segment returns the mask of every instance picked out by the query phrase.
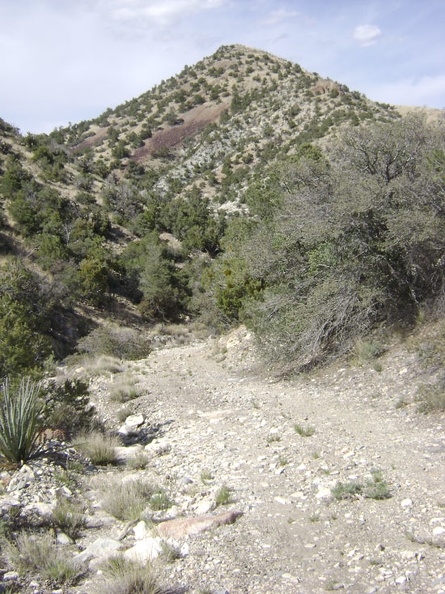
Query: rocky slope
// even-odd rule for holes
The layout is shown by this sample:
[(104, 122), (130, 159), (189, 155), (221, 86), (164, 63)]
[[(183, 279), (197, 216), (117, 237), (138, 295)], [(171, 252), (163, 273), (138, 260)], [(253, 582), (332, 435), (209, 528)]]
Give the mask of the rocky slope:
[[(162, 348), (152, 352), (147, 359), (118, 366), (91, 379), (92, 398), (109, 427), (119, 432), (125, 445), (117, 449), (122, 465), (104, 470), (87, 469), (79, 491), (87, 508), (88, 524), (74, 544), (58, 533), (59, 545), (90, 566), (80, 585), (63, 591), (81, 593), (110, 592), (110, 585), (100, 568), (102, 558), (121, 550), (127, 557), (154, 558), (160, 582), (173, 593), (313, 593), (337, 590), (356, 593), (390, 592), (445, 593), (445, 508), (443, 470), (445, 452), (444, 415), (419, 415), (414, 404), (418, 384), (425, 381), (414, 354), (402, 344), (382, 357), (377, 365), (334, 367), (325, 372), (288, 381), (270, 377), (256, 358), (249, 333), (242, 329), (224, 338)], [(38, 461), (17, 472), (2, 473), (6, 489), (1, 499), (3, 513), (12, 504), (26, 503), (37, 514), (49, 513), (59, 483), (49, 476), (48, 465)], [(135, 522), (118, 521), (105, 511), (103, 483), (107, 480), (108, 489), (116, 493), (123, 481), (144, 480), (161, 485), (170, 502), (156, 511), (148, 507)], [(109, 400), (113, 384), (121, 373), (130, 374), (140, 396), (124, 405)], [(36, 575), (27, 592), (51, 592)], [(135, 469), (130, 460), (146, 455), (146, 467)], [(12, 573), (3, 575), (3, 583), (20, 579)], [(78, 367), (69, 372), (82, 376), (86, 368)], [(43, 474), (47, 489), (38, 489)], [(126, 423), (117, 420), (131, 414)]]

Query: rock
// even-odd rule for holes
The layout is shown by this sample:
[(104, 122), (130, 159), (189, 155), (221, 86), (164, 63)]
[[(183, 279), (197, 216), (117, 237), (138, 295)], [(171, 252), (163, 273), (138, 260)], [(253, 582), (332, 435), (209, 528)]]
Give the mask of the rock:
[(51, 517), (55, 504), (53, 505), (47, 503), (39, 502), (34, 502), (27, 505), (23, 508), (23, 515), (36, 515), (43, 519), (47, 519)]
[(445, 528), (441, 527), (435, 527), (433, 530), (433, 535), (436, 536), (440, 536), (444, 534), (445, 534)]
[(142, 453), (145, 450), (141, 444), (136, 444), (131, 446), (125, 447), (116, 447), (115, 452), (116, 458), (121, 462), (125, 462), (129, 460)]
[(413, 505), (413, 501), (411, 499), (407, 498), (401, 501), (401, 505), (403, 508), (407, 508), (412, 506)]
[(326, 499), (331, 498), (332, 494), (331, 489), (327, 487), (323, 487), (321, 485), (318, 489), (318, 491), (315, 496), (318, 499)]
[(198, 515), (203, 515), (207, 514), (215, 509), (216, 505), (214, 498), (205, 498), (196, 506), (195, 510)]
[(190, 518), (180, 518), (163, 522), (158, 525), (158, 534), (164, 538), (172, 538), (176, 540), (187, 536), (196, 534), (216, 527), (221, 525), (234, 523), (243, 513), (239, 511), (229, 511), (229, 512), (213, 515), (203, 515)]
[(110, 537), (99, 537), (83, 551), (74, 557), (74, 560), (79, 563), (84, 563), (89, 561), (94, 558), (98, 558), (103, 559), (116, 554), (120, 550), (122, 546), (120, 542)]
[(68, 545), (73, 543), (74, 541), (67, 535), (63, 532), (58, 532), (56, 538), (56, 542), (59, 544), (64, 545)]
[(125, 420), (125, 425), (130, 428), (135, 429), (144, 424), (145, 418), (143, 414), (136, 414), (128, 416)]
[(8, 571), (10, 572), (6, 572), (3, 576), (3, 581), (7, 582), (8, 581), (15, 581), (19, 579), (19, 575), (17, 572), (13, 571)]
[(163, 551), (161, 539), (156, 537), (149, 537), (139, 541), (132, 547), (126, 550), (123, 555), (126, 559), (143, 563), (156, 559)]
[(162, 437), (153, 441), (149, 443), (145, 446), (145, 451), (151, 453), (158, 455), (162, 455), (171, 452), (171, 445), (166, 438)]
[(142, 540), (148, 537), (150, 533), (150, 531), (145, 521), (140, 521), (134, 526), (133, 530), (136, 540)]
[(7, 487), (7, 491), (9, 492), (22, 489), (29, 485), (33, 481), (36, 479), (34, 473), (30, 467), (24, 464), (21, 469), (15, 474), (9, 483)]

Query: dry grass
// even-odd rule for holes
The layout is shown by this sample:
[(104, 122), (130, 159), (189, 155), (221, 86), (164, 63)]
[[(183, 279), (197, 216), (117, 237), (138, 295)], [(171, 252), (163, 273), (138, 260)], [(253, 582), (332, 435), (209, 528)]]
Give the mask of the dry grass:
[(159, 585), (158, 580), (149, 564), (144, 565), (133, 561), (127, 560), (121, 556), (117, 556), (109, 559), (102, 568), (103, 573), (108, 577), (108, 581), (106, 591), (109, 594), (162, 594), (163, 590)]
[(122, 372), (125, 368), (121, 360), (115, 357), (106, 355), (75, 355), (66, 359), (66, 363), (70, 366), (77, 377), (85, 377), (85, 378)]
[(57, 503), (52, 512), (52, 520), (53, 524), (73, 540), (77, 539), (85, 528), (87, 524), (87, 520), (82, 506), (71, 503), (65, 499), (61, 499)]
[(132, 521), (140, 518), (142, 513), (150, 504), (150, 500), (154, 494), (159, 493), (160, 489), (148, 482), (143, 480), (128, 480), (117, 483), (115, 479), (107, 479), (101, 481), (98, 486), (103, 509), (116, 518), (121, 521)]
[(118, 461), (115, 448), (120, 446), (120, 442), (114, 437), (105, 435), (100, 432), (93, 431), (91, 432), (79, 434), (73, 445), (82, 451), (90, 460), (93, 464), (101, 466), (116, 465)]
[(34, 579), (38, 573), (42, 579), (47, 580), (53, 585), (58, 586), (69, 585), (73, 585), (83, 573), (83, 570), (77, 565), (73, 561), (68, 555), (55, 545), (50, 535), (33, 535), (22, 532), (17, 537), (14, 543), (7, 544), (7, 555), (10, 562), (16, 571), (23, 575), (31, 574)]
[(113, 402), (125, 403), (138, 397), (141, 395), (140, 390), (136, 386), (135, 375), (123, 373), (114, 377), (114, 381), (110, 389), (110, 398)]

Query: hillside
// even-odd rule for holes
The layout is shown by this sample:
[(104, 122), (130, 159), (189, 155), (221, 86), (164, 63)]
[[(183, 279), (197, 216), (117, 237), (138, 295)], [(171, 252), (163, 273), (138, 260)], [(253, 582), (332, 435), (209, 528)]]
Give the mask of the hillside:
[(0, 560), (0, 591), (96, 593), (298, 593), (340, 590), (351, 592), (443, 592), (444, 506), (442, 487), (445, 346), (444, 305), (445, 271), (445, 134), (443, 113), (375, 104), (356, 91), (262, 51), (236, 45), (224, 47), (151, 90), (93, 119), (45, 134), (25, 136), (0, 118)]
[[(430, 124), (423, 115), (400, 116), (392, 106), (373, 103), (358, 92), (267, 53), (240, 46), (226, 46), (144, 94), (92, 120), (56, 130), (51, 135), (21, 135), (4, 121), (1, 126), (1, 241), (8, 270), (3, 290), (21, 297), (28, 319), (16, 313), (26, 349), (30, 341), (39, 352), (27, 357), (13, 339), (4, 359), (2, 375), (11, 371), (7, 359), (41, 363), (51, 351), (59, 358), (73, 351), (80, 337), (112, 314), (119, 324), (141, 327), (152, 323), (199, 319), (212, 333), (244, 321), (261, 337), (269, 357), (295, 360), (295, 367), (316, 365), (329, 355), (350, 350), (355, 340), (383, 323), (411, 325), (422, 302), (440, 293), (443, 138), (439, 116)], [(348, 278), (350, 301), (356, 301), (340, 328), (322, 312), (324, 300), (336, 302), (336, 285)], [(298, 302), (304, 302), (321, 328), (312, 330), (296, 320)], [(286, 334), (308, 336), (295, 350), (291, 344), (276, 348)], [(284, 317), (294, 317), (269, 323), (278, 298)], [(26, 303), (29, 295), (40, 295), (39, 305)], [(405, 225), (414, 216), (418, 226)], [(300, 287), (292, 298), (291, 285)], [(363, 270), (363, 254), (369, 255)]]

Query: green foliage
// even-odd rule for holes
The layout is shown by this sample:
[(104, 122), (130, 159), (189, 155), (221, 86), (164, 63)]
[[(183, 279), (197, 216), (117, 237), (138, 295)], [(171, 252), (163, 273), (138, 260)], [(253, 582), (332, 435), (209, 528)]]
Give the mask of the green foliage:
[(6, 460), (18, 463), (25, 462), (39, 451), (37, 437), (42, 424), (41, 414), (43, 409), (39, 397), (40, 385), (24, 377), (18, 385), (11, 385), (8, 379), (3, 383), (0, 406), (0, 453)]
[(53, 524), (59, 529), (72, 539), (75, 540), (81, 535), (87, 524), (87, 519), (81, 506), (75, 504), (65, 499), (59, 499), (52, 511), (51, 518)]
[(115, 479), (112, 482), (104, 481), (100, 488), (101, 494), (102, 507), (109, 513), (121, 521), (132, 521), (140, 518), (142, 513), (147, 507), (152, 496), (162, 492), (159, 488), (144, 480), (131, 480), (131, 479), (116, 484)]
[(379, 470), (373, 470), (371, 473), (371, 479), (364, 484), (355, 481), (351, 481), (344, 483), (340, 481), (331, 489), (332, 494), (336, 500), (354, 499), (360, 496), (370, 499), (383, 500), (393, 497), (386, 482), (383, 478), (382, 472)]
[(82, 295), (92, 304), (98, 306), (104, 305), (108, 301), (109, 278), (109, 265), (104, 257), (100, 254), (92, 255), (82, 260), (79, 266), (79, 277)]
[(295, 424), (294, 427), (295, 432), (299, 435), (303, 437), (310, 437), (314, 435), (315, 433), (315, 428), (311, 426), (309, 426), (305, 427), (299, 424)]
[(94, 428), (96, 424), (96, 412), (89, 399), (88, 384), (82, 380), (76, 379), (68, 379), (61, 383), (57, 383), (54, 381), (47, 383), (45, 389), (46, 394), (43, 415), (46, 426), (55, 429), (61, 429), (67, 438), (82, 431), (88, 431)]
[[(414, 323), (420, 302), (440, 293), (443, 285), (442, 269), (438, 263), (445, 254), (444, 225), (436, 189), (429, 184), (431, 155), (442, 149), (445, 136), (416, 118), (408, 118), (396, 123), (375, 125), (364, 130), (347, 130), (342, 144), (338, 145), (331, 166), (325, 160), (303, 157), (287, 165), (282, 206), (275, 212), (272, 224), (259, 226), (254, 236), (245, 246), (249, 275), (263, 281), (265, 288), (260, 297), (244, 304), (247, 321), (261, 337), (271, 358), (293, 360), (303, 367), (311, 367), (351, 348), (355, 340), (383, 321), (407, 326)], [(434, 162), (440, 180), (443, 165), (439, 159)]]
[(332, 494), (335, 499), (339, 500), (350, 499), (355, 497), (361, 494), (363, 490), (363, 485), (355, 481), (352, 481), (345, 483), (339, 481), (331, 490)]
[(154, 233), (149, 233), (139, 242), (130, 245), (122, 257), (129, 274), (135, 275), (140, 293), (139, 309), (148, 320), (165, 319), (173, 319), (178, 316), (185, 304), (185, 287), (181, 281), (180, 272), (175, 266), (165, 245), (159, 239), (158, 235)]
[(233, 501), (232, 496), (233, 490), (229, 487), (225, 485), (223, 485), (217, 492), (215, 496), (215, 505), (217, 506), (226, 505), (232, 502)]
[(100, 354), (109, 355), (120, 359), (131, 360), (147, 358), (151, 350), (151, 341), (144, 333), (131, 328), (111, 326), (101, 326), (92, 331), (78, 342), (77, 351), (81, 353)]
[(0, 191), (5, 197), (10, 199), (14, 197), (14, 195), (28, 183), (31, 181), (32, 177), (28, 171), (24, 169), (20, 161), (16, 157), (12, 156), (7, 160), (6, 168), (1, 178), (0, 185)]
[(11, 261), (1, 268), (0, 281), (0, 378), (8, 375), (32, 372), (41, 367), (51, 351), (48, 335), (50, 323), (51, 302), (45, 294), (44, 289), (38, 277), (27, 270), (23, 265), (16, 261)]

